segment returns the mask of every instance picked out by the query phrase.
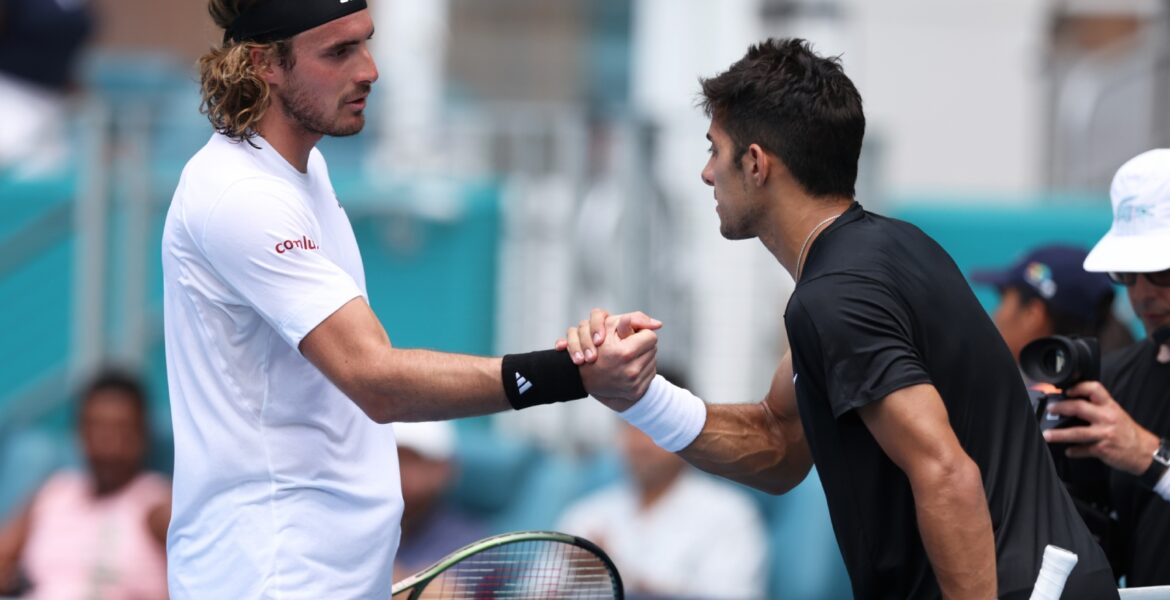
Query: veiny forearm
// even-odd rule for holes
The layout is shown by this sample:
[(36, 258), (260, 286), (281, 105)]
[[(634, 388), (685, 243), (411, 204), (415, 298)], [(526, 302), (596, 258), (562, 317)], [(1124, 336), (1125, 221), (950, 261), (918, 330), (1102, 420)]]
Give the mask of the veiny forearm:
[(373, 420), (380, 422), (442, 420), (488, 414), (510, 409), (500, 378), (501, 359), (445, 353), (424, 350), (385, 348), (369, 357), (368, 364), (355, 370), (347, 385), (341, 387)]
[(918, 523), (925, 548), (945, 598), (986, 600), (997, 596), (996, 552), (990, 516), (978, 466), (965, 455), (959, 460), (926, 466), (913, 475), (909, 474), (916, 505)]
[(762, 401), (757, 404), (734, 404), (708, 405), (707, 419), (699, 438), (678, 454), (691, 464), (703, 470), (773, 494), (781, 494), (796, 486), (804, 479), (812, 465), (811, 457), (799, 422), (791, 422), (776, 418)]

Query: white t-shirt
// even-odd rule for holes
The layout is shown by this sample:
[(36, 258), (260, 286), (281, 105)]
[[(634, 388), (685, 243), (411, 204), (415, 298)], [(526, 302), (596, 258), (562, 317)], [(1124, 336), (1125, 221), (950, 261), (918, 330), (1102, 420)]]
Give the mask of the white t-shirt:
[(362, 260), (348, 219), (333, 190), (322, 154), (313, 149), (306, 174), (298, 172), (262, 138), (254, 138), (259, 150), (216, 133), (185, 167), (167, 215), (162, 242), (167, 365), (175, 442), (174, 507), (168, 538), (169, 589), (172, 599), (319, 598), (388, 598), (403, 505), (392, 428), (375, 423), (301, 355), (297, 347), (304, 336), (348, 301), (366, 294)]
[(603, 548), (614, 562), (628, 590), (687, 598), (726, 599), (759, 599), (765, 597), (767, 550), (764, 523), (755, 504), (746, 494), (712, 478), (687, 470), (666, 493), (648, 509), (641, 508), (636, 490), (625, 484), (613, 485), (586, 497), (569, 507), (558, 524), (558, 530), (589, 539)]

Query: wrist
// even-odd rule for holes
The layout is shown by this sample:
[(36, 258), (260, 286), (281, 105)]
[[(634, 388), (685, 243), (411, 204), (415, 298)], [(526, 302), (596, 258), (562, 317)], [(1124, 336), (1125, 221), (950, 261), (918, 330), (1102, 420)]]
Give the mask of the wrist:
[(567, 352), (552, 350), (547, 350), (521, 354), (510, 354), (503, 357), (501, 363), (501, 381), (509, 404), (517, 410), (537, 405), (568, 401), (586, 397), (586, 393), (581, 378), (578, 366), (573, 363)]
[(706, 406), (704, 402), (686, 389), (675, 386), (660, 375), (654, 378), (646, 392), (633, 406), (619, 413), (622, 418), (645, 433), (660, 447), (671, 452), (677, 452), (689, 446), (700, 434), (706, 421)]
[(1147, 489), (1156, 490), (1159, 485), (1163, 484), (1163, 480), (1170, 471), (1170, 441), (1164, 439), (1160, 439), (1155, 449), (1148, 456), (1149, 461), (1148, 466), (1139, 476), (1139, 480)]

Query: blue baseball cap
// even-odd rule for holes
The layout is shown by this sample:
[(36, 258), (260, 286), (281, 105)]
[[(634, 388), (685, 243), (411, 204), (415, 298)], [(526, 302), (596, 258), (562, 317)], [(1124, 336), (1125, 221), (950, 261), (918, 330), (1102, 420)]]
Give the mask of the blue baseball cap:
[(971, 278), (974, 282), (994, 286), (1001, 291), (1009, 287), (1031, 290), (1055, 312), (1090, 321), (1096, 320), (1100, 305), (1115, 294), (1113, 285), (1104, 273), (1093, 273), (1085, 271), (1083, 265), (1088, 252), (1080, 247), (1065, 245), (1047, 245), (1035, 249), (1005, 270), (977, 270), (972, 273)]

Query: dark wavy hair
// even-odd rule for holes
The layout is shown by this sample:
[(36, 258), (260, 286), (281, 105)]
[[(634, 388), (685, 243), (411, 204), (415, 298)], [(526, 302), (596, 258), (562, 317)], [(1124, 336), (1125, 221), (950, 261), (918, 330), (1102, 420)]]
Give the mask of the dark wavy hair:
[(739, 160), (753, 143), (780, 158), (796, 180), (813, 196), (854, 196), (859, 158), (865, 126), (861, 97), (841, 66), (839, 58), (823, 58), (814, 53), (803, 39), (769, 39), (750, 47), (745, 56), (717, 76), (700, 80), (703, 110), (730, 136)]

